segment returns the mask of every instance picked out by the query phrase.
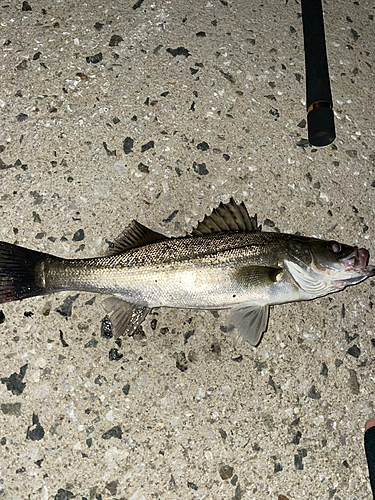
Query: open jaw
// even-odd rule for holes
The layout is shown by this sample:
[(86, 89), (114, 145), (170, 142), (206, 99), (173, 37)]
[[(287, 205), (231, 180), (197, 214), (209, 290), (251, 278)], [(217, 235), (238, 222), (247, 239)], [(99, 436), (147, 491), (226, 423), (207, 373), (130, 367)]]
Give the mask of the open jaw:
[[(359, 249), (355, 247), (352, 253), (346, 257), (340, 260), (345, 266), (346, 271), (355, 271), (364, 272), (367, 268), (367, 264), (369, 257), (369, 252), (363, 248)], [(373, 266), (368, 266), (371, 267)]]
[(349, 274), (347, 275), (353, 274), (353, 276), (346, 278), (341, 281), (345, 283), (345, 286), (355, 284), (367, 278), (375, 275), (375, 267), (373, 266), (367, 265), (369, 257), (369, 252), (363, 248), (359, 249), (356, 247), (351, 254), (341, 260), (345, 267), (345, 271)]

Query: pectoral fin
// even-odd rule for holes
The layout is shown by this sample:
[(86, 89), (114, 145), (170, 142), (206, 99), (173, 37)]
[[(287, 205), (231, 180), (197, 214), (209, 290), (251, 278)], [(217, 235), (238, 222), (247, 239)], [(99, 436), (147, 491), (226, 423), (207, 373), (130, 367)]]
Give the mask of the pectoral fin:
[(252, 346), (256, 346), (260, 341), (262, 334), (266, 331), (268, 322), (269, 312), (269, 305), (253, 305), (248, 303), (244, 303), (234, 307), (230, 310), (228, 318), (228, 323), (234, 325), (243, 339), (250, 343)]
[(243, 266), (238, 268), (233, 271), (233, 278), (236, 282), (242, 286), (246, 286), (250, 289), (255, 289), (264, 288), (272, 284), (277, 280), (278, 276), (282, 269), (277, 267), (277, 268), (261, 266), (253, 266), (249, 265), (247, 266)]
[(111, 295), (102, 302), (102, 306), (107, 313), (112, 325), (112, 329), (115, 340), (121, 336), (131, 336), (140, 325), (151, 310), (151, 309), (146, 306), (140, 306), (132, 304)]

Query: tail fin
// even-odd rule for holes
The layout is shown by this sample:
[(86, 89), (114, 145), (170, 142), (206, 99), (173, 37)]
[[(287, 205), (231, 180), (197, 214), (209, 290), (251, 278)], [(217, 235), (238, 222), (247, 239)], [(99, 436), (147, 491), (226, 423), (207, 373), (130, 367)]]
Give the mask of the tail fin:
[(36, 269), (37, 264), (46, 259), (49, 255), (4, 242), (0, 242), (0, 303), (18, 300), (29, 297), (46, 294), (48, 291), (36, 283), (39, 281)]

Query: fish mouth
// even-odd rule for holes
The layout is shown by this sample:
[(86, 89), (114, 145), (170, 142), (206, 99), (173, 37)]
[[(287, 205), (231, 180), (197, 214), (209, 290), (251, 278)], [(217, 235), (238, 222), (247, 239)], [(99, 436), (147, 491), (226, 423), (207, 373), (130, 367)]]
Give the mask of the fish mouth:
[(368, 265), (369, 256), (369, 252), (363, 248), (359, 249), (355, 247), (352, 253), (346, 257), (341, 260), (345, 267), (345, 271), (352, 273), (354, 276), (348, 279), (344, 279), (345, 285), (355, 284), (369, 277), (375, 276), (375, 266)]
[(369, 252), (363, 248), (359, 249), (355, 247), (352, 253), (347, 256), (340, 261), (345, 265), (345, 270), (351, 272), (363, 272), (367, 269), (367, 265), (369, 257)]

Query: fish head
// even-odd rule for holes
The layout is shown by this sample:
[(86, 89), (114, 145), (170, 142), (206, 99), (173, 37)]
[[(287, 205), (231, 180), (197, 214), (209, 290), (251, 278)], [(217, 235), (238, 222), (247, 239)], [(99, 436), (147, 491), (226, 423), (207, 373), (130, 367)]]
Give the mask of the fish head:
[(304, 239), (291, 239), (288, 245), (288, 255), (286, 256), (285, 263), (288, 270), (301, 289), (314, 296), (319, 296), (343, 289), (347, 286), (359, 283), (369, 277), (375, 275), (375, 267), (368, 265), (369, 253), (366, 249), (339, 243), (336, 241), (328, 241), (310, 238)]

